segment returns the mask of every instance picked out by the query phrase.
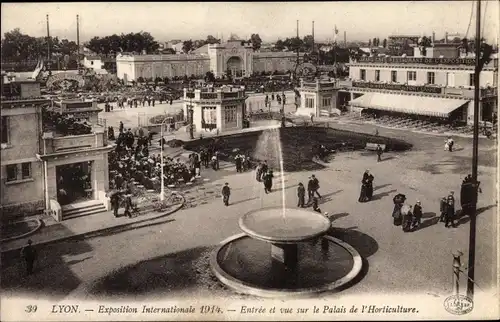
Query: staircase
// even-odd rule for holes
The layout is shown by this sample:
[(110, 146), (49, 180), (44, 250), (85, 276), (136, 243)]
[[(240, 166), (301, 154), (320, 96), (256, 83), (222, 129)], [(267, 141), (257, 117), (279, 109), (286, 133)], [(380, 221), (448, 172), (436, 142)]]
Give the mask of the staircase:
[(99, 200), (92, 200), (88, 201), (62, 206), (62, 218), (63, 220), (86, 216), (106, 211), (105, 205)]

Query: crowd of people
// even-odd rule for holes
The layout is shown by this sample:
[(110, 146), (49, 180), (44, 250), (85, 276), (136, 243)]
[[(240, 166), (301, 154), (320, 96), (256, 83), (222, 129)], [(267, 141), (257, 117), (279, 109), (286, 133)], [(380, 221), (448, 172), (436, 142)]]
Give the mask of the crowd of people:
[(265, 107), (271, 107), (271, 102), (275, 100), (275, 97), (279, 105), (280, 105), (284, 106), (286, 103), (286, 96), (284, 92), (281, 93), (281, 96), (280, 94), (276, 94), (276, 96), (274, 92), (270, 94), (272, 95), (270, 97), (269, 94), (266, 94), (265, 99)]
[[(130, 129), (124, 129), (121, 125), (116, 140), (116, 148), (109, 155), (110, 183), (110, 188), (114, 190), (116, 197), (113, 203), (116, 207), (120, 204), (120, 199), (131, 197), (132, 190), (130, 185), (132, 181), (136, 181), (148, 189), (160, 190), (161, 186), (161, 157), (159, 154), (155, 155), (150, 154), (149, 149), (152, 143), (151, 136), (143, 131), (139, 130), (136, 137)], [(180, 181), (187, 182), (191, 181), (196, 175), (194, 172), (194, 162), (187, 164), (183, 162), (178, 158), (174, 160), (173, 158), (164, 156), (163, 160), (164, 168), (164, 179), (165, 185), (169, 185), (176, 184)], [(117, 214), (117, 208), (114, 213)]]
[(44, 126), (53, 127), (54, 130), (63, 135), (81, 135), (88, 134), (92, 133), (92, 125), (88, 121), (84, 119), (76, 118), (70, 114), (63, 114), (43, 108), (42, 113), (43, 122)]

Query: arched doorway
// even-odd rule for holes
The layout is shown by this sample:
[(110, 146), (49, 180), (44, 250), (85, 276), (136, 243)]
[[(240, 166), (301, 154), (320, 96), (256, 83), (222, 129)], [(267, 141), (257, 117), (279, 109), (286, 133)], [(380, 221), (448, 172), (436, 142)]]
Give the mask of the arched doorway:
[(243, 62), (241, 58), (237, 56), (233, 56), (228, 59), (226, 64), (227, 68), (226, 72), (230, 74), (233, 78), (236, 78), (243, 77), (244, 73), (243, 66)]

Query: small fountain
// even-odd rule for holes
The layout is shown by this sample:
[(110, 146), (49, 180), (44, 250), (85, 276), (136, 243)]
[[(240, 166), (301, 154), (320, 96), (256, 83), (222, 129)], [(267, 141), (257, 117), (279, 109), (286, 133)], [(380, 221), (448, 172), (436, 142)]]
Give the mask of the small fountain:
[(265, 297), (302, 296), (333, 290), (345, 285), (361, 272), (362, 260), (356, 250), (349, 245), (333, 237), (326, 235), (331, 226), (330, 220), (321, 214), (302, 209), (286, 208), (284, 170), (279, 130), (274, 129), (262, 132), (255, 152), (274, 162), (270, 166), (279, 166), (280, 170), (282, 207), (268, 207), (248, 212), (240, 218), (239, 225), (244, 233), (233, 236), (222, 242), (212, 255), (210, 261), (213, 272), (222, 283), (238, 292)]

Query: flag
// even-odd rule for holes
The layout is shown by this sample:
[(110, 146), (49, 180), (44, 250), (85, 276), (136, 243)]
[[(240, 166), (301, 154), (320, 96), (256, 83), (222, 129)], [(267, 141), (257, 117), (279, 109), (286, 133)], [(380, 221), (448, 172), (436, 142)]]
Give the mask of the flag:
[(334, 44), (338, 43), (337, 42), (337, 38), (338, 30), (335, 24), (334, 33)]

